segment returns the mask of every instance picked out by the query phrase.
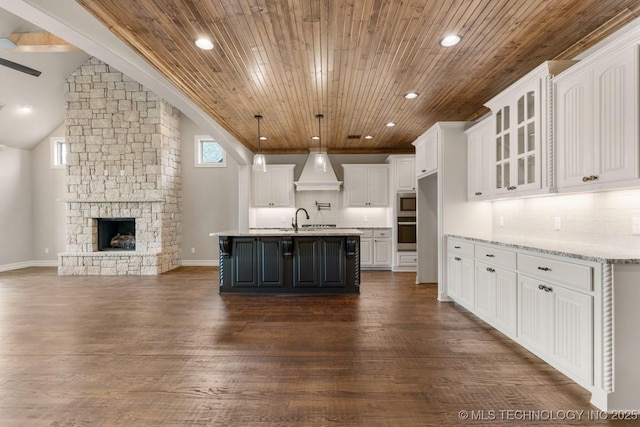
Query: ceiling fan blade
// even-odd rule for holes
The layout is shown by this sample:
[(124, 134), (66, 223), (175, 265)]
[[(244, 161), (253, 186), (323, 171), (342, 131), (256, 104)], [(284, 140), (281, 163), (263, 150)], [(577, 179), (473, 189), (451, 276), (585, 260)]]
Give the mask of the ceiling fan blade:
[(18, 71), (37, 77), (41, 75), (41, 72), (32, 68), (4, 59), (0, 58), (0, 65), (2, 65), (15, 70)]

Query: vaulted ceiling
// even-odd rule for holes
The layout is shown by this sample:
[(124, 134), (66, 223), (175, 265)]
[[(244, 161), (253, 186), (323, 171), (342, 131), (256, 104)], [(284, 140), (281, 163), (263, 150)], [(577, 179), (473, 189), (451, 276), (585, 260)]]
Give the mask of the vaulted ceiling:
[[(269, 139), (261, 145), (266, 153), (307, 152), (315, 143), (309, 138), (319, 132), (315, 114), (322, 113), (322, 144), (332, 152), (411, 152), (411, 142), (437, 121), (475, 119), (487, 111), (482, 104), (547, 59), (570, 59), (603, 37), (639, 15), (638, 0), (192, 0), (76, 0), (141, 55), (237, 139), (255, 152), (257, 144), (256, 114), (262, 114), (261, 130)], [(448, 33), (458, 33), (463, 39), (456, 47), (444, 48), (438, 42)], [(197, 48), (193, 41), (202, 36), (210, 38), (215, 49), (206, 51)], [(411, 90), (419, 93), (419, 97), (409, 101), (402, 96)], [(386, 122), (396, 122), (396, 127), (385, 127)]]
[[(571, 59), (640, 15), (640, 3), (636, 0), (74, 0), (160, 72), (204, 112), (253, 152), (257, 149), (256, 113), (265, 116), (261, 123), (262, 134), (270, 138), (261, 145), (265, 153), (302, 153), (317, 145), (309, 138), (319, 132), (315, 114), (322, 114), (322, 144), (332, 153), (412, 152), (411, 142), (438, 120), (473, 120), (488, 112), (482, 104), (547, 59)], [(458, 33), (463, 39), (456, 47), (442, 48), (438, 41), (448, 33)], [(206, 52), (194, 46), (194, 41), (201, 36), (211, 38), (215, 48)], [(47, 1), (29, 0), (20, 2), (44, 8)], [(417, 99), (407, 100), (403, 95), (411, 90), (420, 93)], [(384, 127), (390, 121), (397, 123), (393, 128)]]

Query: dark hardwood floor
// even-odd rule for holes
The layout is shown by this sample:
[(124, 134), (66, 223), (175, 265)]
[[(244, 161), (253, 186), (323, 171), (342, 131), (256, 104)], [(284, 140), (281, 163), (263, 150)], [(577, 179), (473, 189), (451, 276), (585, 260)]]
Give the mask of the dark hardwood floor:
[[(436, 285), (415, 285), (415, 273), (363, 272), (360, 296), (316, 296), (294, 297), (219, 295), (217, 291), (217, 268), (181, 268), (160, 276), (126, 277), (59, 277), (53, 268), (33, 268), (0, 273), (0, 426), (345, 426), (614, 425), (611, 421), (590, 419), (589, 393), (455, 304), (436, 302)], [(526, 417), (541, 415), (552, 420), (529, 421)]]

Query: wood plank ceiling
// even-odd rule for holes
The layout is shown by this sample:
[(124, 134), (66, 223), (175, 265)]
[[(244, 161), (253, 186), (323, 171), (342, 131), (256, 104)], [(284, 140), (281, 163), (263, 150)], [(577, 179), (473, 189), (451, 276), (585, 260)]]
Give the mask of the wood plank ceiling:
[[(260, 129), (269, 139), (261, 144), (264, 153), (303, 153), (318, 145), (310, 137), (318, 133), (316, 114), (322, 113), (322, 145), (331, 153), (413, 153), (411, 143), (436, 121), (473, 120), (488, 112), (482, 104), (547, 59), (570, 59), (640, 14), (638, 0), (214, 0), (76, 0), (169, 79), (207, 113), (253, 152), (258, 148), (256, 114), (264, 115)], [(442, 48), (438, 41), (448, 33), (458, 33), (463, 39), (456, 47)], [(201, 36), (209, 37), (216, 47), (204, 52), (193, 44)], [(418, 99), (406, 100), (403, 95), (413, 90), (419, 93)], [(384, 127), (390, 121), (397, 123), (396, 127)]]

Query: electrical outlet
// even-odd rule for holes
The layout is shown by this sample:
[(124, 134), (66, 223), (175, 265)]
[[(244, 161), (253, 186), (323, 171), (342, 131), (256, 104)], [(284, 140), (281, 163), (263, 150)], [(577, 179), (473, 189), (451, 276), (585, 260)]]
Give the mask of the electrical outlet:
[(49, 248), (44, 248), (45, 255), (46, 254), (50, 253), (49, 252)]
[(633, 217), (632, 220), (632, 229), (631, 233), (634, 235), (640, 235), (640, 217)]
[(193, 247), (192, 246), (191, 251), (192, 254), (195, 253), (195, 247)]
[(555, 217), (554, 220), (554, 229), (557, 230), (561, 230), (561, 217)]
[(505, 217), (501, 216), (499, 218), (499, 225), (500, 227), (504, 227), (504, 218)]
[(364, 216), (363, 219), (364, 222), (368, 222), (368, 216)]

